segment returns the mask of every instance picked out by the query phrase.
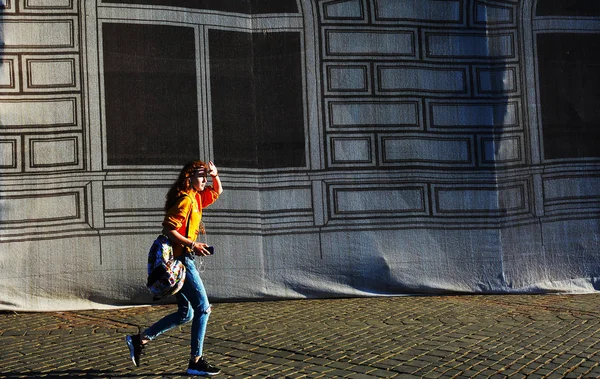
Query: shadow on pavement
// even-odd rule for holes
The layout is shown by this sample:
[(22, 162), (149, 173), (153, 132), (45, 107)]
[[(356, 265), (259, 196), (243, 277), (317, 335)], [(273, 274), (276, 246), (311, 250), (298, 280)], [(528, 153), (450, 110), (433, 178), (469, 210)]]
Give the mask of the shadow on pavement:
[(50, 372), (22, 371), (24, 372), (4, 372), (0, 373), (0, 378), (4, 379), (27, 378), (43, 378), (47, 379), (62, 378), (143, 378), (155, 377), (166, 378), (179, 378), (183, 376), (188, 376), (185, 372), (169, 374), (164, 373), (158, 374), (149, 374), (146, 372), (137, 374), (111, 373), (106, 371), (96, 370), (66, 370), (62, 371), (54, 370)]

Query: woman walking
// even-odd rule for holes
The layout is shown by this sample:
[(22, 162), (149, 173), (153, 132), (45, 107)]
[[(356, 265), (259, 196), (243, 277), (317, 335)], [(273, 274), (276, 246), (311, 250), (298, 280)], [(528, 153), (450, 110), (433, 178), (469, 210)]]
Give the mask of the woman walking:
[[(214, 203), (223, 191), (217, 168), (211, 161), (207, 164), (202, 161), (193, 161), (183, 167), (178, 178), (167, 193), (165, 205), (166, 214), (162, 224), (163, 228), (162, 234), (169, 238), (172, 246), (174, 258), (182, 261), (186, 269), (186, 276), (182, 289), (175, 295), (178, 307), (176, 312), (166, 316), (138, 335), (129, 335), (125, 337), (133, 362), (136, 366), (140, 366), (140, 356), (146, 344), (172, 328), (192, 320), (191, 337), (191, 355), (187, 372), (191, 375), (216, 375), (221, 371), (207, 362), (203, 355), (203, 345), (207, 324), (211, 309), (205, 288), (194, 263), (194, 255), (205, 256), (211, 254), (207, 249), (208, 245), (203, 242), (195, 242), (201, 228), (202, 209)], [(207, 174), (212, 177), (212, 186), (207, 186)]]

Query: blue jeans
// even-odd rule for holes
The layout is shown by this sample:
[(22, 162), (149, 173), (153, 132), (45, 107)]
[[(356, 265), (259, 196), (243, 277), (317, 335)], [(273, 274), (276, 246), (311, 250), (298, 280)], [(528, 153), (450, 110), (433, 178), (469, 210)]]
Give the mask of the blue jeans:
[(161, 319), (151, 326), (143, 333), (149, 340), (153, 340), (168, 330), (192, 320), (191, 337), (191, 356), (202, 356), (204, 339), (209, 316), (211, 309), (205, 288), (194, 263), (193, 258), (186, 256), (181, 259), (186, 268), (186, 276), (183, 287), (175, 296), (178, 304), (178, 309), (175, 313), (168, 315)]

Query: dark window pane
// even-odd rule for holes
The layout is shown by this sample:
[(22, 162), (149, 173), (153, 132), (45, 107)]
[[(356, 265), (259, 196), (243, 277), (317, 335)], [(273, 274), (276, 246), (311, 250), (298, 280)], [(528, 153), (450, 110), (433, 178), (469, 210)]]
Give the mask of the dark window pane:
[(213, 145), (216, 159), (224, 166), (249, 168), (266, 168), (305, 167), (305, 146), (301, 73), (300, 34), (295, 32), (267, 33), (247, 33), (217, 30), (210, 30), (209, 35)]
[(107, 23), (102, 26), (103, 46), (108, 165), (179, 165), (199, 156), (198, 119), (196, 77), (195, 40), (193, 28), (153, 25), (115, 24)]
[(596, 0), (539, 0), (536, 9), (536, 16), (565, 16), (588, 17), (600, 17), (600, 1)]
[(538, 34), (537, 41), (537, 49), (539, 73), (544, 153), (546, 159), (589, 157), (600, 157), (600, 34), (558, 33)]
[(203, 1), (195, 0), (104, 0), (104, 3), (131, 4), (167, 6), (207, 10), (213, 10), (227, 12), (249, 14), (286, 13), (298, 13), (296, 0), (201, 0)]

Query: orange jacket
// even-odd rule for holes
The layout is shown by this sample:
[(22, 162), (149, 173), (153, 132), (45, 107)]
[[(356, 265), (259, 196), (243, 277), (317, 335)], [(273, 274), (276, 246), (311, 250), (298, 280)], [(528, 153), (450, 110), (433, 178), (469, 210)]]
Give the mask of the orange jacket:
[[(164, 230), (176, 230), (182, 235), (194, 241), (196, 240), (200, 231), (200, 224), (202, 217), (202, 209), (214, 203), (219, 195), (212, 187), (206, 187), (203, 191), (199, 192), (192, 190), (186, 192), (182, 192), (173, 206), (168, 210), (162, 223)], [(173, 247), (173, 257), (180, 257), (184, 252), (189, 250), (189, 247), (174, 242)], [(186, 234), (188, 220), (190, 216), (189, 229)]]

